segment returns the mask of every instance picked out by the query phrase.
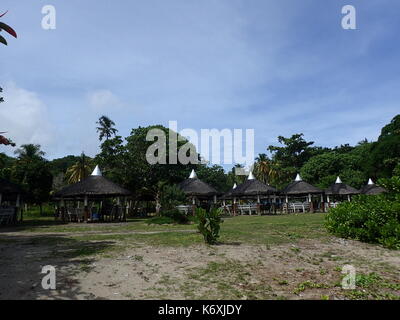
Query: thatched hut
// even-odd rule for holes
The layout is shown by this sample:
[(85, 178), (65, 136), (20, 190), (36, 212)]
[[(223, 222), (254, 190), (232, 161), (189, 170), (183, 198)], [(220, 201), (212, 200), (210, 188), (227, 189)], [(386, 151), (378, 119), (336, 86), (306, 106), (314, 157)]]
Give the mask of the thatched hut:
[(236, 213), (236, 199), (242, 200), (247, 199), (256, 199), (257, 203), (257, 211), (260, 215), (261, 211), (261, 199), (273, 196), (275, 197), (278, 193), (278, 192), (275, 188), (260, 181), (255, 178), (252, 172), (250, 172), (248, 177), (246, 181), (241, 184), (234, 189), (231, 194), (233, 198), (234, 202), (234, 213)]
[(233, 186), (229, 191), (228, 191), (221, 196), (220, 199), (224, 201), (227, 200), (232, 200), (233, 198), (233, 191), (237, 188), (237, 184), (235, 182)]
[(281, 191), (281, 194), (285, 196), (285, 200), (286, 206), (289, 202), (289, 198), (303, 198), (305, 197), (310, 207), (310, 211), (313, 212), (314, 208), (313, 197), (319, 195), (321, 199), (321, 204), (323, 207), (323, 196), (324, 192), (323, 190), (312, 185), (302, 180), (300, 174), (297, 174), (296, 179), (292, 182)]
[(218, 192), (215, 188), (204, 182), (198, 178), (196, 173), (193, 169), (188, 179), (185, 180), (178, 184), (178, 187), (191, 199), (191, 203), (193, 207), (193, 212), (195, 212), (196, 204), (202, 200), (208, 200), (213, 199), (214, 203), (216, 203)]
[[(18, 215), (21, 203), (21, 198), (22, 190), (19, 186), (4, 179), (0, 179), (0, 224), (16, 223), (18, 219)], [(21, 219), (22, 221), (22, 214)]]
[(61, 203), (61, 208), (64, 208), (64, 201), (73, 200), (84, 200), (85, 216), (85, 220), (87, 220), (89, 215), (87, 208), (89, 200), (101, 200), (105, 198), (117, 198), (117, 206), (120, 206), (120, 197), (126, 197), (132, 194), (131, 192), (121, 187), (103, 176), (98, 166), (96, 167), (90, 176), (79, 182), (68, 186), (55, 193), (54, 198), (59, 199)]
[(327, 202), (329, 205), (331, 198), (330, 200), (331, 195), (333, 197), (337, 196), (342, 198), (345, 197), (350, 201), (352, 195), (360, 194), (360, 191), (348, 185), (343, 183), (340, 178), (341, 177), (337, 177), (336, 181), (325, 190), (325, 193), (327, 197)]
[(372, 195), (376, 195), (381, 194), (387, 192), (387, 190), (386, 189), (375, 184), (372, 180), (373, 179), (369, 179), (368, 184), (362, 187), (360, 191), (362, 193), (360, 194)]

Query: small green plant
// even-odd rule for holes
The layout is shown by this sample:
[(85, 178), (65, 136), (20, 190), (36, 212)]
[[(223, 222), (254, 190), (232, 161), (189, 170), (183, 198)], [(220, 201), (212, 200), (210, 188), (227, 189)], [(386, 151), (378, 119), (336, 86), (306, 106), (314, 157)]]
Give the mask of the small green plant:
[(206, 243), (211, 245), (216, 244), (219, 237), (220, 229), (220, 225), (223, 221), (221, 217), (222, 211), (214, 208), (209, 211), (199, 208), (195, 210), (198, 221), (198, 230), (203, 236)]

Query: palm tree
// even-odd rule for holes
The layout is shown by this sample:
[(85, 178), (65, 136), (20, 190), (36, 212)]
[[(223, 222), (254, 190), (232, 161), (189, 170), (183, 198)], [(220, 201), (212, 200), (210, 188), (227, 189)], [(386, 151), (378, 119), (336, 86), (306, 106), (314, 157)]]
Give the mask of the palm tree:
[(17, 155), (18, 159), (27, 162), (29, 162), (33, 160), (43, 159), (45, 152), (41, 151), (41, 146), (38, 144), (26, 144), (22, 145), (16, 150), (13, 152)]
[(108, 140), (110, 138), (118, 132), (118, 131), (115, 127), (114, 129), (115, 124), (111, 119), (106, 116), (102, 115), (96, 123), (100, 126), (96, 128), (97, 132), (99, 132), (99, 140), (102, 141), (104, 137)]
[(90, 161), (87, 158), (84, 153), (82, 153), (77, 162), (73, 165), (67, 169), (66, 174), (67, 179), (70, 184), (76, 183), (84, 179), (89, 176), (91, 169)]
[[(0, 31), (4, 30), (5, 31), (14, 37), (17, 38), (17, 34), (16, 33), (11, 27), (6, 24), (2, 22), (0, 22)], [(0, 43), (4, 43), (2, 44), (7, 45), (7, 42), (5, 38), (0, 35)], [(0, 18), (4, 16), (7, 12), (0, 14)]]
[(266, 154), (258, 154), (260, 155), (256, 158), (255, 169), (255, 174), (258, 180), (259, 180), (267, 184), (269, 182), (276, 179), (278, 176), (278, 171), (275, 164), (270, 160)]

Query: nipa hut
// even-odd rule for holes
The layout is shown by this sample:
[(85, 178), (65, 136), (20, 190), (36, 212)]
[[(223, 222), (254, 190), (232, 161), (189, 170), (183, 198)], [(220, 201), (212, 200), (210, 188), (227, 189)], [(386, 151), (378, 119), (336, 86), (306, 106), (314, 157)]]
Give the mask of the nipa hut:
[[(79, 182), (68, 186), (54, 194), (54, 198), (59, 199), (62, 210), (64, 207), (64, 201), (73, 200), (77, 201), (82, 200), (84, 201), (85, 221), (87, 221), (89, 216), (88, 207), (88, 200), (96, 201), (100, 201), (106, 198), (117, 198), (117, 212), (120, 208), (120, 197), (125, 197), (130, 196), (131, 192), (121, 187), (103, 176), (98, 165), (96, 167), (90, 176)], [(110, 214), (112, 219), (117, 215), (120, 220), (126, 218), (125, 215), (122, 219), (119, 214)], [(105, 216), (109, 213), (104, 212)]]
[(281, 191), (281, 194), (285, 196), (285, 202), (287, 207), (289, 202), (289, 198), (306, 198), (306, 202), (309, 204), (309, 208), (312, 213), (314, 210), (313, 197), (320, 194), (320, 202), (323, 207), (323, 196), (324, 192), (323, 190), (312, 185), (302, 180), (300, 174), (297, 174), (295, 181), (292, 182)]
[(374, 183), (372, 179), (369, 179), (368, 184), (362, 187), (360, 191), (362, 195), (363, 194), (370, 195), (374, 195), (381, 194), (387, 192), (387, 190), (382, 187), (378, 186)]
[(247, 180), (243, 183), (238, 186), (233, 190), (231, 194), (234, 200), (234, 211), (236, 214), (236, 200), (238, 199), (242, 200), (249, 199), (256, 199), (257, 203), (257, 211), (260, 215), (261, 211), (261, 199), (273, 196), (275, 198), (278, 192), (276, 189), (260, 181), (255, 178), (251, 171)]
[[(20, 209), (22, 189), (17, 185), (6, 180), (0, 178), (0, 225), (3, 224), (16, 223), (18, 219), (19, 209)], [(21, 219), (22, 221), (22, 214)]]
[(198, 178), (196, 173), (193, 169), (188, 179), (185, 180), (178, 184), (178, 187), (191, 199), (191, 203), (193, 207), (193, 214), (195, 211), (196, 205), (200, 203), (200, 201), (209, 200), (213, 199), (214, 203), (216, 203), (218, 192), (215, 188), (204, 182)]
[(340, 178), (341, 177), (337, 177), (336, 181), (325, 190), (325, 193), (327, 197), (327, 201), (328, 205), (329, 205), (331, 198), (336, 197), (343, 199), (345, 196), (349, 202), (350, 201), (352, 195), (355, 195), (360, 193), (360, 191), (348, 185), (343, 183)]

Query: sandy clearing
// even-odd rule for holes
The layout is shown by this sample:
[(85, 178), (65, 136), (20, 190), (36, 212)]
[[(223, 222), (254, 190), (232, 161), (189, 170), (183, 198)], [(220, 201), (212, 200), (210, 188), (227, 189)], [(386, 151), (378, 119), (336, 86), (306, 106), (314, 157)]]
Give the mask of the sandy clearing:
[[(346, 298), (344, 290), (334, 286), (341, 278), (340, 268), (345, 264), (353, 264), (359, 273), (375, 272), (394, 284), (399, 284), (400, 264), (400, 253), (377, 246), (332, 237), (323, 241), (315, 240), (301, 240), (294, 244), (269, 246), (261, 245), (226, 245), (213, 246), (197, 245), (189, 247), (154, 247), (144, 243), (124, 242), (126, 250), (82, 257), (68, 258), (62, 245), (31, 242), (32, 236), (28, 234), (14, 233), (10, 242), (0, 240), (0, 299), (200, 299), (320, 299), (324, 296), (334, 300)], [(41, 280), (44, 275), (40, 273), (42, 265), (54, 265), (57, 270), (57, 290), (48, 291), (41, 289)], [(91, 244), (102, 247), (113, 246), (120, 243), (114, 240), (110, 241), (91, 241)], [(316, 284), (316, 288), (309, 288), (296, 292), (300, 285), (306, 281)], [(389, 290), (392, 296), (400, 295), (399, 290)], [(382, 290), (382, 294), (388, 292), (387, 288)]]

